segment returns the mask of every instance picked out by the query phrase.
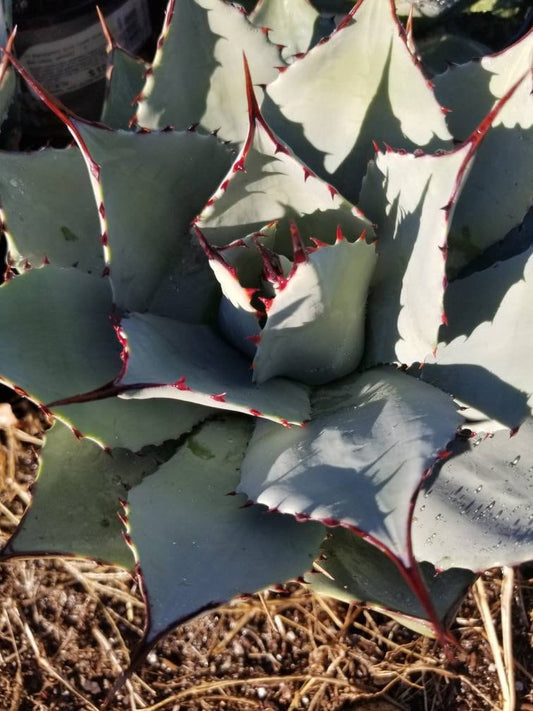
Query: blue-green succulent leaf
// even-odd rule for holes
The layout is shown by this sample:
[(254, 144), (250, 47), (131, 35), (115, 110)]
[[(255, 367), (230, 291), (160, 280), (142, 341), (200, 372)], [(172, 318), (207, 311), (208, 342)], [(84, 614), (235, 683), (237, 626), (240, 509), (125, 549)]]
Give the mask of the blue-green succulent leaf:
[(121, 322), (127, 339), (129, 353), (126, 372), (118, 385), (130, 388), (120, 396), (128, 398), (171, 398), (223, 409), (227, 409), (283, 422), (300, 424), (309, 417), (309, 398), (306, 386), (284, 379), (274, 379), (261, 386), (252, 384), (250, 362), (219, 337), (207, 326), (187, 324), (148, 314), (132, 314)]
[[(285, 146), (277, 139), (266, 123), (259, 110), (252, 85), (250, 73), (245, 61), (246, 86), (248, 97), (249, 129), (247, 139), (218, 190), (197, 219), (197, 225), (212, 245), (226, 245), (239, 238), (243, 238), (276, 220), (295, 219), (300, 227), (298, 218), (312, 216), (321, 217), (327, 221), (334, 240), (336, 228), (339, 224), (348, 240), (355, 241), (365, 229), (369, 239), (373, 234), (373, 226), (355, 207), (339, 196), (333, 188), (315, 175)], [(311, 232), (311, 236), (318, 236), (327, 242), (324, 229), (321, 235)]]
[[(533, 323), (533, 247), (517, 256), (450, 284), (450, 334), (461, 333), (449, 341), (440, 343), (434, 357), (428, 358), (422, 372), (423, 378), (452, 394), (460, 401), (511, 428), (518, 426), (531, 411), (533, 404), (533, 373), (527, 355), (531, 349), (531, 331)], [(501, 298), (485, 297), (492, 292)]]
[(415, 555), (420, 559), (429, 560), (442, 570), (457, 566), (479, 572), (495, 566), (511, 566), (533, 558), (533, 420), (530, 416), (512, 437), (509, 431), (501, 431), (490, 435), (478, 434), (453, 450), (453, 455), (440, 466), (434, 476), (425, 485), (418, 498), (413, 526), (413, 542)]
[[(304, 576), (313, 591), (334, 597), (345, 602), (362, 601), (369, 603), (380, 611), (394, 611), (412, 619), (402, 619), (403, 623), (433, 637), (435, 632), (428, 620), (426, 611), (392, 560), (376, 547), (347, 530), (339, 528), (330, 532), (321, 547), (321, 559), (313, 572)], [(451, 623), (457, 607), (475, 577), (469, 570), (454, 568), (438, 574), (430, 563), (421, 563), (421, 571), (439, 619), (446, 627)]]
[(361, 203), (366, 213), (378, 226), (379, 238), (377, 246), (378, 260), (368, 304), (368, 330), (365, 360), (367, 365), (394, 361), (405, 363), (421, 361), (434, 350), (443, 318), (443, 300), (445, 285), (445, 252), (450, 219), (455, 205), (455, 196), (463, 183), (471, 160), (471, 145), (467, 144), (455, 151), (438, 155), (415, 155), (389, 152), (377, 155), (375, 161), (370, 163), (361, 194)]
[(364, 0), (359, 2), (328, 40), (316, 46), (303, 58), (295, 62), (268, 87), (262, 109), (268, 123), (279, 137), (286, 143), (319, 175), (330, 182), (349, 200), (356, 203), (368, 160), (373, 156), (372, 141), (384, 141), (396, 148), (413, 149), (420, 146), (430, 150), (449, 146), (450, 137), (442, 111), (406, 43), (404, 33), (395, 16), (393, 3), (387, 1)]
[(172, 459), (130, 492), (128, 499), (129, 531), (140, 570), (149, 613), (144, 643), (149, 644), (169, 629), (203, 611), (219, 605), (239, 593), (250, 593), (301, 575), (311, 567), (324, 534), (324, 528), (317, 523), (300, 525), (290, 517), (270, 514), (259, 507), (244, 507), (246, 497), (228, 495), (237, 485), (239, 468), (251, 433), (250, 422), (238, 416), (210, 422), (186, 442)]
[(33, 269), (8, 281), (0, 289), (0, 321), (7, 337), (0, 339), (0, 361), (2, 365), (2, 377), (21, 388), (38, 401), (47, 403), (92, 390), (113, 380), (121, 372), (120, 346), (110, 320), (112, 313), (111, 293), (108, 279), (88, 275), (75, 269), (64, 269), (49, 266), (39, 269)]
[(408, 566), (409, 512), (410, 502), (426, 471), (432, 466), (438, 455), (454, 437), (462, 419), (448, 396), (434, 388), (419, 387), (424, 384), (391, 367), (381, 367), (345, 379), (317, 390), (313, 400), (313, 419), (302, 429), (283, 429), (272, 423), (258, 422), (244, 461), (239, 489), (253, 500), (281, 512), (321, 521), (330, 525), (341, 525), (362, 531)]
[(135, 113), (135, 101), (143, 88), (148, 65), (141, 59), (131, 54), (115, 44), (111, 49), (108, 56), (108, 81), (106, 89), (106, 94), (100, 120), (106, 125), (116, 129), (127, 129)]
[(134, 562), (131, 552), (124, 540), (122, 526), (117, 515), (120, 510), (119, 499), (125, 499), (130, 488), (156, 469), (153, 459), (136, 456), (125, 450), (114, 450), (108, 453), (89, 440), (76, 438), (69, 428), (57, 422), (48, 433), (42, 451), (38, 476), (32, 492), (32, 501), (17, 531), (2, 552), (3, 556), (22, 555), (62, 555), (87, 557), (131, 569)]
[(152, 129), (160, 129), (170, 125), (180, 130), (196, 124), (209, 132), (216, 131), (222, 139), (237, 143), (245, 140), (248, 128), (243, 76), (241, 83), (243, 52), (249, 59), (255, 83), (265, 86), (278, 76), (278, 66), (283, 64), (278, 49), (259, 28), (254, 27), (244, 13), (235, 6), (222, 0), (171, 0), (153, 64), (138, 106), (137, 117), (139, 125)]
[[(230, 153), (215, 138), (188, 132), (171, 132), (139, 134), (122, 131), (112, 131), (80, 121), (72, 121), (76, 138), (80, 142), (93, 175), (94, 190), (101, 217), (103, 241), (108, 246), (107, 252), (115, 301), (119, 307), (131, 310), (143, 310), (147, 309), (162, 280), (179, 260), (186, 243), (190, 223), (218, 184), (228, 168)], [(199, 164), (210, 166), (207, 170), (197, 170)], [(176, 298), (185, 298), (178, 291)]]
[(317, 9), (311, 4), (310, 0), (260, 0), (249, 16), (250, 21), (258, 27), (267, 29), (269, 39), (278, 45), (282, 45), (282, 57), (289, 63), (294, 56), (305, 52), (323, 36), (334, 29), (333, 23), (326, 18), (322, 18)]
[(101, 274), (104, 268), (104, 257), (100, 237), (98, 215), (85, 165), (80, 151), (75, 148), (60, 149), (46, 148), (33, 153), (0, 151), (0, 196), (2, 215), (7, 236), (10, 261), (15, 268), (21, 270), (26, 262), (39, 266), (47, 259), (55, 266), (68, 267), (77, 265), (80, 270)]
[(305, 261), (295, 262), (294, 269), (289, 278), (283, 282), (267, 309), (267, 321), (261, 333), (254, 362), (254, 375), (257, 382), (262, 383), (275, 376), (286, 376), (311, 384), (322, 384), (347, 375), (356, 369), (363, 355), (367, 292), (376, 261), (375, 247), (362, 240), (352, 243), (341, 238), (336, 244), (320, 246), (305, 257)]

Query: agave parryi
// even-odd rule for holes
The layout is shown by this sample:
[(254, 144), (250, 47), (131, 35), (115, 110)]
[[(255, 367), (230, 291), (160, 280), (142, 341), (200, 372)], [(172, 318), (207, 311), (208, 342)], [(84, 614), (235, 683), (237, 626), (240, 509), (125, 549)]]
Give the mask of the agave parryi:
[[(533, 373), (528, 363), (533, 319), (531, 192), (533, 169), (532, 32), (502, 53), (452, 69), (428, 83), (389, 2), (360, 1), (335, 30), (306, 52), (318, 17), (305, 0), (290, 4), (301, 33), (282, 52), (253, 21), (269, 16), (272, 35), (283, 30), (287, 3), (265, 0), (251, 18), (223, 0), (171, 0), (154, 60), (145, 77), (145, 65), (113, 45), (104, 125), (87, 123), (56, 104), (11, 56), (11, 62), (70, 130), (78, 147), (0, 154), (0, 197), (9, 253), (8, 279), (0, 291), (1, 376), (48, 410), (56, 421), (46, 440), (31, 504), (3, 556), (59, 554), (87, 556), (136, 569), (150, 610), (142, 653), (172, 626), (237, 594), (303, 575), (316, 590), (348, 599), (359, 598), (414, 618), (443, 637), (455, 605), (476, 573), (493, 565), (513, 565), (533, 557), (532, 401)], [(5, 66), (0, 91), (3, 106), (11, 101), (13, 68)], [(132, 129), (127, 108), (141, 86)], [(120, 499), (127, 535), (115, 515)]]

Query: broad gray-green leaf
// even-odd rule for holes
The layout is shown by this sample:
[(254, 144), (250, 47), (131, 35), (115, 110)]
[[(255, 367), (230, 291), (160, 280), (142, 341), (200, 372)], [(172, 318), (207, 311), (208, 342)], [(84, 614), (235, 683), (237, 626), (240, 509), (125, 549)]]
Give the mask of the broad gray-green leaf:
[(254, 362), (254, 377), (261, 384), (274, 376), (286, 376), (312, 384), (322, 384), (353, 372), (360, 362), (363, 352), (367, 294), (376, 261), (375, 248), (362, 240), (352, 243), (342, 240), (335, 244), (321, 247), (310, 253), (305, 262), (297, 263), (294, 271), (283, 288), (279, 290), (267, 311), (267, 321), (262, 331)]
[(158, 445), (166, 440), (178, 438), (189, 431), (197, 424), (213, 414), (215, 410), (186, 402), (159, 399), (139, 400), (114, 397), (78, 404), (63, 405), (54, 409), (55, 414), (63, 421), (72, 426), (86, 437), (96, 440), (103, 446), (127, 448), (135, 452), (150, 444)]
[(462, 420), (449, 397), (434, 388), (420, 387), (426, 385), (391, 367), (380, 367), (361, 375), (357, 374), (318, 390), (313, 400), (313, 419), (302, 429), (283, 429), (272, 423), (258, 421), (244, 461), (239, 489), (255, 501), (281, 512), (321, 521), (325, 524), (351, 526), (366, 533), (409, 567), (408, 544), (408, 523), (410, 502), (422, 477), (441, 451), (454, 436)]
[[(419, 618), (417, 627), (422, 627), (425, 634), (434, 635), (434, 629), (427, 619), (427, 612), (405, 580), (395, 564), (386, 554), (350, 531), (340, 528), (332, 530), (322, 545), (321, 552), (324, 557), (314, 572), (305, 576), (312, 589), (320, 594), (328, 595), (346, 602), (358, 600), (414, 618)], [(447, 627), (451, 623), (457, 606), (475, 577), (470, 571), (456, 568), (437, 574), (429, 563), (421, 563), (421, 571), (439, 620)]]
[(438, 473), (427, 482), (418, 498), (413, 526), (413, 544), (416, 557), (430, 561), (443, 570), (458, 565), (478, 572), (495, 566), (519, 564), (533, 559), (533, 418), (528, 418), (513, 437), (508, 431), (497, 432), (491, 436), (480, 434), (466, 443), (438, 468)]
[(354, 7), (342, 25), (327, 41), (316, 46), (302, 59), (294, 63), (268, 87), (262, 109), (266, 119), (277, 135), (284, 141), (319, 175), (330, 182), (349, 200), (356, 203), (368, 160), (373, 156), (372, 140), (385, 141), (396, 148), (426, 147), (428, 151), (447, 145), (451, 137), (446, 127), (445, 118), (426, 80), (408, 48), (391, 3), (386, 1), (364, 0)]
[[(470, 318), (460, 317), (457, 328), (469, 335), (459, 335), (448, 343), (440, 343), (434, 358), (429, 358), (422, 372), (423, 378), (452, 394), (459, 400), (511, 428), (516, 427), (530, 413), (533, 406), (533, 372), (529, 360), (533, 322), (533, 249), (531, 248), (519, 256), (461, 280), (457, 287), (465, 296), (463, 308)], [(493, 292), (502, 296), (499, 302), (491, 296), (485, 305), (486, 294)], [(488, 319), (480, 323), (476, 315), (477, 308)], [(500, 281), (508, 287), (504, 294), (497, 286)], [(520, 265), (524, 265), (522, 277), (513, 282), (520, 273)], [(450, 315), (453, 322), (454, 310)]]
[(2, 368), (1, 376), (22, 388), (32, 397), (44, 403), (92, 390), (113, 380), (121, 371), (120, 347), (110, 320), (112, 309), (111, 295), (108, 279), (88, 275), (75, 269), (64, 269), (48, 266), (29, 271), (8, 281), (0, 289), (0, 320), (4, 335), (0, 342), (0, 361)]
[(533, 106), (532, 83), (533, 75), (531, 71), (495, 106), (497, 112), (476, 154), (469, 177), (459, 197), (450, 230), (450, 248), (453, 258), (452, 267), (460, 267), (498, 241), (514, 227), (521, 223), (532, 202), (533, 166)]
[(442, 74), (434, 77), (435, 93), (441, 104), (451, 110), (446, 117), (451, 132), (458, 140), (466, 140), (489, 112), (495, 101), (504, 97), (508, 90), (533, 66), (533, 30), (530, 30), (527, 34), (514, 44), (500, 52), (466, 64), (450, 68)]
[(46, 441), (42, 450), (40, 467), (30, 506), (15, 534), (2, 552), (3, 555), (57, 555), (82, 556), (131, 569), (133, 565), (133, 557), (124, 540), (122, 527), (117, 515), (120, 508), (119, 500), (126, 498), (128, 490), (156, 468), (154, 462), (150, 459), (135, 456), (125, 450), (117, 450), (107, 453), (92, 441), (76, 439), (68, 427), (57, 422), (46, 436)]
[(455, 203), (453, 199), (465, 179), (472, 145), (468, 144), (454, 151), (440, 155), (413, 155), (389, 152), (379, 155), (369, 166), (361, 194), (361, 204), (367, 214), (379, 227), (378, 260), (368, 304), (368, 327), (365, 361), (369, 366), (382, 362), (398, 361), (404, 363), (421, 361), (434, 350), (443, 318), (443, 303), (445, 271), (444, 250), (446, 246), (450, 218)]
[(259, 28), (254, 27), (238, 8), (221, 0), (171, 0), (168, 10), (158, 49), (138, 107), (137, 121), (142, 126), (156, 130), (170, 125), (182, 130), (195, 123), (208, 131), (219, 131), (219, 136), (225, 140), (240, 143), (246, 138), (248, 127), (242, 60), (243, 52), (249, 59), (253, 77), (257, 85), (266, 85), (275, 79), (282, 63), (279, 51)]
[(127, 128), (135, 112), (134, 103), (145, 82), (145, 76), (148, 66), (143, 60), (135, 56), (118, 46), (114, 46), (109, 55), (109, 65), (110, 70), (104, 103), (101, 116), (101, 122), (114, 129)]
[[(210, 242), (216, 245), (224, 245), (259, 230), (269, 223), (286, 218), (294, 218), (298, 223), (298, 217), (324, 214), (329, 223), (330, 232), (335, 233), (336, 226), (340, 223), (348, 240), (355, 241), (365, 229), (368, 236), (374, 235), (372, 225), (356, 208), (339, 196), (333, 188), (312, 174), (290, 151), (277, 140), (259, 112), (251, 84), (249, 79), (247, 86), (249, 101), (250, 125), (247, 140), (217, 192), (199, 216), (197, 224)], [(320, 234), (315, 236), (328, 240)]]
[(206, 326), (192, 325), (149, 314), (133, 314), (121, 322), (128, 341), (129, 353), (126, 372), (119, 385), (143, 385), (139, 388), (126, 391), (121, 396), (127, 398), (171, 398), (223, 409), (227, 409), (270, 419), (279, 422), (300, 423), (309, 417), (309, 398), (305, 386), (283, 379), (275, 379), (261, 386), (252, 384), (250, 362), (216, 335), (214, 331)]
[(258, 27), (267, 28), (269, 39), (276, 44), (283, 46), (282, 55), (286, 61), (297, 54), (306, 52), (311, 46), (315, 37), (315, 31), (318, 27), (321, 19), (320, 14), (308, 0), (259, 0), (254, 10), (250, 13), (249, 18), (252, 23)]
[[(215, 138), (188, 132), (171, 132), (139, 134), (122, 131), (112, 131), (80, 121), (74, 121), (77, 137), (90, 161), (96, 163), (99, 179), (95, 187), (96, 200), (103, 211), (102, 226), (109, 244), (112, 287), (117, 306), (131, 310), (143, 310), (148, 307), (162, 280), (179, 260), (185, 244), (190, 223), (219, 183), (228, 168), (231, 159), (229, 152)], [(184, 294), (176, 291), (176, 298), (188, 298)], [(207, 166), (206, 170), (198, 170), (199, 165)]]
[(322, 526), (315, 524), (300, 525), (290, 517), (270, 514), (258, 507), (244, 507), (246, 497), (226, 495), (237, 485), (238, 472), (251, 430), (250, 423), (242, 418), (234, 417), (208, 423), (184, 445), (173, 458), (128, 494), (128, 510), (129, 530), (140, 569), (149, 611), (144, 643), (149, 644), (165, 631), (203, 611), (221, 604), (239, 593), (252, 593), (269, 585), (302, 575), (312, 564), (324, 534)]
[(89, 180), (82, 156), (76, 148), (58, 149), (46, 148), (35, 152), (0, 152), (0, 198), (11, 260), (16, 268), (21, 269), (27, 260), (34, 265), (40, 265), (46, 257), (55, 265), (66, 267), (76, 265), (83, 271), (101, 274), (104, 267), (103, 251), (100, 238), (98, 215)]

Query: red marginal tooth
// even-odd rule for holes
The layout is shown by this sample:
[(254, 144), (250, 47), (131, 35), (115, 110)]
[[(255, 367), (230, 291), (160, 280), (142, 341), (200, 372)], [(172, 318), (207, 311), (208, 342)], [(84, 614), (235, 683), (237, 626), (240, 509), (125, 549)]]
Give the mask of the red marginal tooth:
[(101, 240), (102, 246), (107, 247), (109, 242), (108, 241), (108, 236), (107, 231), (104, 231), (101, 236)]
[(378, 153), (380, 152), (380, 150), (379, 146), (375, 140), (372, 140), (373, 147), (375, 152)]
[(215, 395), (211, 395), (210, 398), (218, 402), (225, 403), (226, 401), (226, 392)]
[(309, 177), (316, 177), (316, 175), (308, 168), (304, 166), (303, 171), (304, 169), (304, 182), (306, 182)]
[(271, 28), (264, 26), (263, 26), (260, 28), (264, 35), (268, 36), (268, 34), (271, 30)]
[(384, 145), (385, 147), (386, 153), (393, 153), (394, 151), (392, 147), (386, 143), (384, 141)]
[(254, 505), (254, 501), (252, 500), (247, 500), (247, 502), (238, 508), (245, 509), (243, 508), (248, 508)]
[(331, 517), (326, 517), (328, 518), (322, 519), (322, 523), (326, 526), (331, 527), (337, 527), (341, 525), (339, 520), (336, 519)]
[(451, 456), (452, 452), (448, 450), (441, 450), (438, 454), (438, 459), (445, 459)]
[(244, 339), (245, 341), (249, 341), (255, 344), (259, 344), (261, 340), (261, 335), (249, 335), (251, 336), (246, 336)]
[(341, 242), (346, 241), (346, 239), (344, 235), (340, 226), (337, 226), (336, 231), (336, 244), (340, 243)]
[(191, 391), (191, 388), (187, 385), (186, 384), (186, 378), (187, 377), (183, 376), (177, 380), (173, 385), (173, 386), (179, 390), (184, 391)]
[(110, 269), (109, 265), (106, 265), (103, 270), (102, 272), (102, 276), (104, 277), (108, 277), (110, 274)]
[(20, 396), (25, 397), (27, 397), (27, 392), (23, 389), (18, 386), (14, 385), (16, 386), (13, 386), (14, 391)]
[(328, 185), (328, 189), (333, 200), (338, 194), (338, 192), (333, 186), (329, 185)]
[(50, 260), (49, 259), (45, 254), (41, 263), (45, 266), (50, 264)]
[(31, 263), (26, 259), (23, 267), (24, 271), (29, 271), (32, 267)]
[(282, 153), (283, 154), (289, 155), (289, 150), (282, 144), (276, 141), (274, 154)]
[(225, 192), (226, 191), (230, 181), (231, 180), (227, 179), (221, 184), (220, 189)]
[(448, 326), (449, 324), (447, 316), (445, 312), (442, 312), (441, 317), (441, 321), (444, 326)]
[(520, 428), (518, 425), (510, 430), (510, 437), (514, 437), (518, 432)]
[(71, 429), (75, 437), (79, 440), (83, 439), (84, 436), (83, 435), (77, 428), (73, 427), (71, 427)]
[(228, 492), (227, 491), (226, 496), (236, 496), (237, 494), (237, 493), (234, 489), (233, 491)]
[(448, 280), (446, 276), (444, 276), (442, 282), (442, 286), (444, 290), (447, 288), (448, 284)]
[(427, 85), (430, 89), (434, 89), (435, 88), (435, 84), (431, 80), (427, 79), (429, 80), (426, 80)]
[(310, 515), (306, 513), (296, 513), (294, 516), (297, 522), (304, 522), (309, 520), (310, 519)]
[(294, 265), (291, 274), (294, 273), (296, 266), (307, 261), (307, 257), (303, 243), (297, 225), (292, 219), (289, 224), (293, 250), (293, 261)]
[(284, 73), (287, 69), (289, 67), (283, 66), (276, 66), (278, 67), (274, 67), (278, 70), (279, 74), (280, 74)]
[(446, 115), (447, 114), (452, 112), (452, 109), (450, 109), (446, 107), (441, 106), (440, 109), (442, 113)]
[(105, 216), (105, 207), (103, 203), (104, 202), (100, 202), (98, 209), (99, 213), (103, 219)]
[(240, 158), (234, 165), (232, 169), (234, 173), (237, 172), (246, 172), (246, 170), (244, 164), (244, 158)]
[(292, 424), (285, 419), (283, 419), (279, 422), (285, 427), (290, 429), (294, 426)]
[(256, 417), (260, 417), (264, 414), (262, 412), (256, 409), (250, 409), (249, 411), (251, 415)]

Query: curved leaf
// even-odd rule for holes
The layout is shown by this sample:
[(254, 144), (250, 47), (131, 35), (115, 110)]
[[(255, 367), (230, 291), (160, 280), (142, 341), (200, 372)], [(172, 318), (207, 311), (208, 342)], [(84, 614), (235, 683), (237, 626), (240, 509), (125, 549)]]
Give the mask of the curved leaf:
[(32, 270), (7, 282), (0, 288), (0, 321), (7, 337), (0, 339), (0, 351), (1, 375), (24, 390), (32, 397), (44, 403), (59, 400), (77, 393), (90, 391), (114, 379), (121, 371), (120, 347), (110, 320), (112, 309), (111, 295), (108, 280), (101, 277), (94, 277), (74, 269), (64, 269), (49, 266)]
[(268, 318), (261, 334), (254, 362), (254, 376), (259, 384), (275, 376), (288, 376), (310, 384), (322, 384), (351, 373), (358, 365), (363, 354), (367, 291), (376, 261), (374, 246), (362, 240), (352, 243), (342, 240), (334, 245), (319, 247), (307, 256), (306, 261), (297, 263), (285, 286), (279, 290), (267, 311)]
[[(282, 56), (287, 61), (295, 55), (305, 52), (320, 38), (320, 33), (322, 23), (320, 14), (308, 0), (260, 0), (249, 16), (250, 21), (256, 26), (268, 29), (268, 38), (276, 44), (282, 46)], [(331, 23), (330, 32), (333, 28), (333, 23)]]
[(283, 379), (275, 379), (262, 386), (252, 385), (249, 361), (219, 338), (208, 326), (195, 326), (148, 314), (133, 314), (121, 322), (128, 342), (129, 353), (126, 371), (118, 385), (131, 387), (120, 397), (131, 398), (171, 398), (218, 408), (231, 410), (288, 423), (300, 423), (309, 416), (309, 399), (305, 386)]
[[(109, 245), (111, 278), (115, 300), (118, 306), (131, 310), (144, 310), (148, 307), (162, 280), (179, 260), (187, 244), (189, 225), (227, 170), (230, 154), (215, 138), (188, 132), (172, 132), (143, 134), (109, 130), (79, 121), (73, 121), (74, 132), (96, 177), (94, 189), (102, 218), (103, 243)], [(199, 164), (210, 166), (208, 170), (196, 170)], [(175, 298), (187, 298), (180, 292), (176, 292)]]
[(20, 270), (27, 261), (38, 266), (47, 258), (56, 266), (64, 267), (77, 266), (84, 271), (101, 274), (104, 268), (103, 250), (101, 245), (98, 215), (85, 165), (80, 151), (75, 148), (60, 149), (46, 148), (36, 152), (0, 152), (0, 197), (8, 244), (10, 259), (15, 267)]
[(425, 485), (418, 498), (413, 526), (413, 542), (415, 554), (418, 558), (429, 560), (442, 569), (459, 566), (479, 572), (495, 566), (511, 566), (533, 559), (533, 418), (528, 418), (513, 437), (506, 431), (484, 436), (479, 434), (459, 448), (455, 448), (454, 455), (440, 466), (438, 471)]
[(451, 67), (445, 72), (433, 78), (436, 96), (440, 103), (451, 111), (445, 116), (449, 128), (454, 137), (460, 140), (465, 140), (489, 112), (495, 101), (504, 97), (508, 90), (533, 66), (533, 28), (530, 31), (514, 44), (497, 53), (483, 57), (479, 60)]
[(118, 46), (114, 45), (108, 55), (108, 77), (105, 97), (100, 120), (106, 125), (114, 129), (127, 128), (135, 113), (134, 103), (143, 87), (148, 66), (144, 61)]
[[(321, 557), (315, 570), (305, 576), (312, 590), (348, 602), (359, 600), (372, 604), (382, 611), (394, 611), (417, 620), (402, 619), (403, 624), (434, 637), (434, 630), (428, 620), (426, 611), (392, 560), (377, 548), (346, 529), (335, 529), (329, 533), (321, 548)], [(422, 562), (421, 571), (439, 620), (447, 627), (452, 621), (456, 609), (475, 577), (470, 571), (454, 568), (438, 574), (430, 564)]]
[[(295, 219), (300, 227), (299, 217), (308, 216), (312, 219), (322, 216), (334, 238), (336, 227), (340, 225), (347, 238), (354, 242), (365, 229), (369, 237), (373, 235), (373, 226), (357, 209), (339, 196), (333, 188), (310, 172), (274, 135), (264, 120), (258, 108), (246, 63), (245, 72), (247, 78), (248, 108), (250, 121), (247, 139), (220, 187), (195, 222), (211, 243), (218, 246), (227, 244), (261, 229), (273, 221), (288, 218)], [(328, 241), (322, 232), (320, 238)]]
[(158, 445), (167, 440), (176, 439), (188, 432), (196, 425), (213, 414), (216, 410), (185, 402), (159, 399), (141, 400), (114, 397), (80, 404), (63, 405), (53, 409), (57, 417), (83, 435), (96, 441), (106, 447), (123, 447), (135, 452), (150, 444)]
[(496, 105), (499, 110), (494, 117), (482, 143), (477, 151), (468, 179), (458, 199), (450, 230), (450, 248), (453, 259), (452, 265), (455, 269), (467, 262), (501, 239), (514, 227), (521, 223), (532, 202), (533, 164), (533, 43), (531, 69)]
[(303, 58), (293, 64), (268, 87), (262, 109), (266, 119), (277, 135), (284, 141), (319, 175), (330, 182), (349, 200), (356, 203), (368, 160), (373, 156), (372, 141), (385, 141), (396, 148), (413, 149), (420, 146), (432, 150), (446, 145), (450, 138), (442, 111), (406, 44), (404, 34), (395, 16), (393, 3), (389, 1), (361, 0), (333, 35), (315, 47)]
[[(466, 404), (511, 428), (516, 427), (531, 411), (533, 404), (533, 373), (528, 358), (531, 348), (531, 331), (533, 323), (533, 247), (520, 255), (460, 281), (457, 287), (465, 296), (461, 309), (471, 315), (469, 319), (461, 318), (459, 330), (468, 334), (457, 336), (448, 343), (440, 343), (434, 358), (428, 360), (422, 371), (423, 379), (436, 385)], [(484, 306), (485, 294), (492, 291), (501, 298), (499, 302), (492, 297)], [(489, 320), (479, 323), (476, 312), (479, 307), (479, 313)], [(505, 286), (506, 291), (498, 286), (498, 281)]]
[(261, 30), (253, 26), (245, 15), (235, 6), (220, 0), (170, 0), (166, 19), (155, 58), (138, 106), (137, 121), (142, 126), (156, 130), (171, 125), (179, 130), (197, 124), (207, 131), (218, 131), (222, 139), (239, 143), (245, 140), (248, 128), (244, 84), (236, 80), (241, 74), (243, 52), (249, 58), (254, 78), (258, 85), (266, 85), (276, 78), (281, 60), (278, 50)]
[(368, 304), (368, 331), (365, 361), (367, 365), (395, 361), (406, 363), (421, 361), (435, 348), (443, 318), (443, 299), (445, 284), (445, 262), (444, 258), (450, 218), (455, 205), (454, 199), (464, 180), (471, 157), (472, 144), (468, 144), (454, 151), (438, 155), (413, 155), (390, 152), (379, 154), (369, 166), (361, 193), (361, 204), (368, 215), (379, 227), (379, 239), (377, 244), (378, 260)]
[(461, 420), (450, 398), (438, 391), (393, 368), (383, 367), (347, 378), (317, 391), (313, 400), (313, 419), (302, 429), (287, 430), (266, 422), (258, 422), (243, 464), (239, 491), (246, 492), (250, 499), (281, 512), (321, 521), (328, 525), (341, 525), (362, 531), (409, 567), (408, 542), (408, 527), (410, 502), (424, 474), (432, 465), (440, 452), (454, 436)]
[(54, 555), (83, 556), (131, 569), (133, 565), (133, 557), (124, 540), (122, 527), (117, 515), (120, 508), (119, 499), (125, 499), (129, 489), (157, 467), (152, 460), (136, 456), (122, 449), (107, 453), (90, 440), (77, 440), (68, 427), (57, 422), (48, 433), (42, 451), (39, 473), (32, 492), (32, 501), (17, 530), (2, 552), (2, 556)]
[(237, 484), (239, 467), (251, 432), (249, 421), (234, 417), (207, 424), (152, 476), (131, 491), (128, 500), (129, 529), (147, 600), (149, 615), (144, 644), (151, 644), (158, 636), (202, 611), (219, 605), (239, 593), (252, 593), (269, 585), (299, 576), (310, 568), (324, 534), (323, 528), (317, 524), (300, 525), (289, 517), (269, 514), (257, 507), (243, 507), (246, 498), (226, 495)]

